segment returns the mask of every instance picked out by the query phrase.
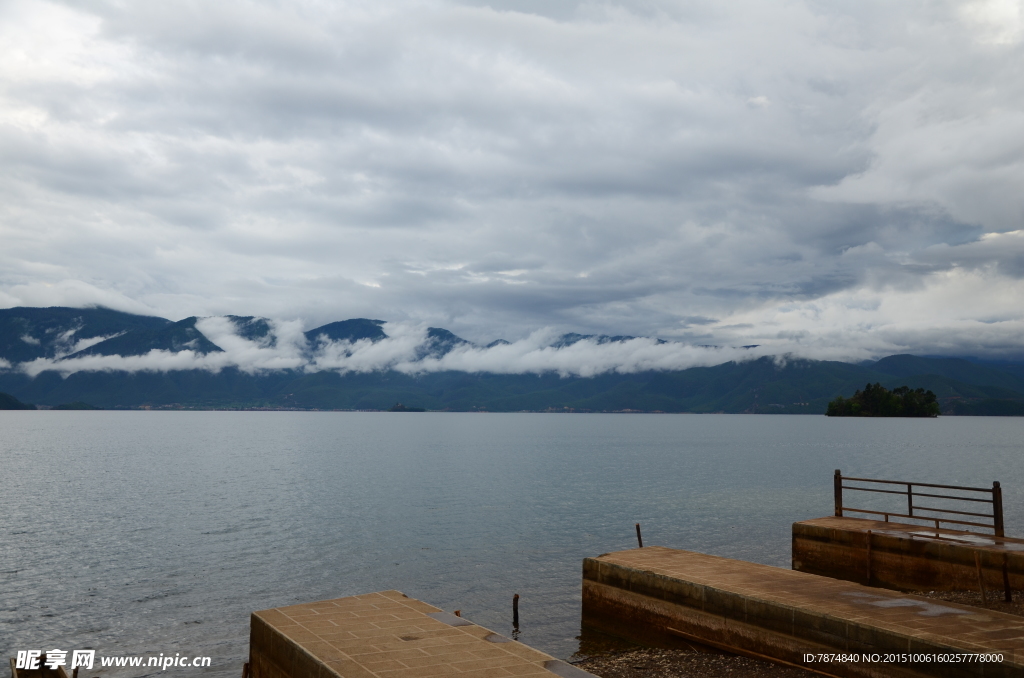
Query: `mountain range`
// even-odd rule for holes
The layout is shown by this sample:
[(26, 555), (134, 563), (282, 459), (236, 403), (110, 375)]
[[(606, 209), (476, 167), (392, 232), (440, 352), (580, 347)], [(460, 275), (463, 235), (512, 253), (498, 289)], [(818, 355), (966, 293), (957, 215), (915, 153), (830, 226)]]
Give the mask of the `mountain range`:
[[(765, 356), (727, 360), (721, 364), (683, 369), (608, 369), (589, 376), (552, 369), (525, 369), (520, 373), (479, 369), (448, 369), (461, 356), (511, 355), (513, 345), (500, 339), (480, 347), (442, 328), (427, 328), (412, 339), (387, 334), (391, 326), (379, 319), (350, 319), (303, 331), (259, 317), (224, 316), (214, 320), (191, 317), (176, 322), (101, 308), (0, 308), (0, 390), (21, 401), (52, 407), (73, 402), (106, 408), (211, 408), (388, 409), (400, 402), (410, 408), (461, 411), (601, 411), (794, 413), (823, 414), (829, 400), (876, 382), (888, 388), (905, 385), (935, 391), (945, 414), (1024, 415), (1024, 364), (985, 362), (970, 359), (897, 355), (858, 364)], [(626, 348), (637, 345), (671, 348), (666, 342), (632, 337), (566, 334), (551, 337), (533, 354), (549, 357), (558, 351)], [(401, 360), (378, 357), (386, 350), (403, 352)]]

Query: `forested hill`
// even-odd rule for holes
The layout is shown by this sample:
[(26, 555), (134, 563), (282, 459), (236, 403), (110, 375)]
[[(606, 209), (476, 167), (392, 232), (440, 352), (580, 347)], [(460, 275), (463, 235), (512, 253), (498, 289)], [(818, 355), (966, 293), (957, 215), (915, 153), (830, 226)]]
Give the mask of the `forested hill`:
[[(218, 356), (225, 349), (200, 330), (205, 326), (194, 317), (178, 322), (99, 309), (0, 309), (0, 389), (22, 401), (52, 406), (76, 401), (104, 408), (168, 407), (259, 407), (315, 409), (389, 409), (397, 403), (434, 410), (479, 411), (631, 411), (824, 414), (829, 401), (877, 382), (890, 389), (905, 386), (936, 392), (944, 414), (1024, 414), (1024, 364), (981, 363), (964, 359), (895, 355), (872, 363), (854, 364), (829, 361), (754, 359), (675, 371), (609, 372), (591, 377), (454, 371), (435, 371), (414, 375), (388, 369), (364, 372), (296, 368), (247, 371), (231, 366), (215, 369), (118, 370), (109, 366), (63, 373), (57, 370), (70, 361), (105, 360), (110, 356), (172, 355), (187, 350), (191, 356)], [(354, 319), (330, 324), (303, 333), (312, 346), (316, 342), (380, 342), (387, 338), (380, 320)], [(418, 359), (437, 358), (470, 343), (446, 330), (431, 327), (416, 355)], [(233, 334), (270, 347), (276, 340), (266, 319), (227, 315)], [(562, 347), (586, 339), (595, 345), (628, 341), (632, 337), (592, 337), (565, 334), (556, 341)], [(23, 366), (51, 360), (33, 376)]]

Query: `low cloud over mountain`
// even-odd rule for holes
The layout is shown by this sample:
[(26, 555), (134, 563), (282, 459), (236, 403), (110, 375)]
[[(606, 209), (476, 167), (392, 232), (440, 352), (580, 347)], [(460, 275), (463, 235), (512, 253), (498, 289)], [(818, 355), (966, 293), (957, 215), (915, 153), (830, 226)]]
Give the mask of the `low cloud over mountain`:
[(106, 309), (18, 308), (0, 310), (0, 389), (22, 401), (52, 406), (75, 403), (75, 408), (96, 407), (387, 409), (397, 402), (422, 408), (470, 411), (612, 411), (822, 413), (829, 399), (875, 382), (933, 389), (948, 414), (1024, 414), (1024, 365), (1017, 363), (983, 364), (962, 359), (942, 359), (899, 355), (859, 363), (813, 360), (761, 346), (717, 347), (639, 337), (576, 334), (541, 330), (514, 342), (495, 340), (485, 345), (470, 342), (443, 328), (365, 318), (339, 321), (304, 331), (299, 322), (237, 316), (191, 317), (175, 322), (157, 317), (132, 315)]
[[(275, 370), (320, 371), (367, 373), (391, 370), (407, 374), (452, 371), (505, 374), (548, 373), (587, 377), (610, 372), (631, 373), (655, 370), (676, 370), (755, 358), (765, 354), (756, 347), (708, 347), (648, 338), (563, 334), (543, 329), (515, 342), (497, 341), (482, 347), (441, 328), (356, 318), (304, 331), (298, 322), (234, 316), (190, 318), (175, 323), (159, 318), (134, 316), (102, 309), (12, 309), (0, 311), (6, 367), (34, 377), (49, 370), (66, 376), (78, 372), (117, 372), (203, 370), (216, 373), (228, 367), (252, 374)], [(109, 335), (99, 333), (104, 326)]]

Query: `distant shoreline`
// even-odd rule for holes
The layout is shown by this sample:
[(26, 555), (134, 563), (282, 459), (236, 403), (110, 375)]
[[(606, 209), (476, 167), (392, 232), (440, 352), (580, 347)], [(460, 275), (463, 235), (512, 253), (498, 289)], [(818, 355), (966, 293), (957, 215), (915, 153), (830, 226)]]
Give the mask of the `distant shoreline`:
[[(248, 412), (344, 412), (406, 414), (468, 413), (489, 414), (650, 414), (686, 415), (703, 414), (748, 414), (752, 415), (763, 414), (775, 415), (777, 413), (762, 413), (694, 412), (675, 412), (628, 410), (603, 411), (577, 410), (572, 412), (540, 410), (495, 411), (482, 409), (474, 410), (429, 410), (405, 412), (396, 412), (386, 409), (337, 409), (315, 408), (233, 407), (178, 407), (158, 406), (150, 407), (140, 406), (138, 407), (124, 407), (96, 408), (87, 411), (197, 411)], [(38, 405), (36, 411), (72, 411), (70, 410), (60, 410), (54, 407)], [(818, 416), (824, 416), (822, 412)]]

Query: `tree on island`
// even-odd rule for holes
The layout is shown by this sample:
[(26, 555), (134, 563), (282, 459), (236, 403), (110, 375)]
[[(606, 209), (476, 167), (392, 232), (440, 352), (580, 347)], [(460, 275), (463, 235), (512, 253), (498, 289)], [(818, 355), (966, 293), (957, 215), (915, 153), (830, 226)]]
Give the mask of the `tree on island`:
[(868, 383), (863, 391), (857, 390), (851, 398), (847, 399), (841, 396), (829, 403), (826, 416), (898, 417), (935, 417), (941, 414), (936, 395), (932, 391), (921, 388), (913, 390), (906, 386), (901, 386), (890, 391), (878, 383), (872, 384)]
[(423, 412), (427, 411), (423, 408), (415, 407), (410, 407), (406, 406), (399, 402), (389, 409), (388, 412)]

